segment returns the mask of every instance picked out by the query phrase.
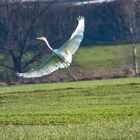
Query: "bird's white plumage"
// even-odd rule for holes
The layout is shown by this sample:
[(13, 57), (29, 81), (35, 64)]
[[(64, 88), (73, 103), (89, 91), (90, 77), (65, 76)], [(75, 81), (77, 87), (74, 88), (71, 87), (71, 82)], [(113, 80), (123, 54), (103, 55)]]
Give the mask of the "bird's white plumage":
[(68, 52), (72, 54), (73, 55), (77, 50), (78, 49), (81, 42), (83, 38), (83, 35), (85, 26), (85, 22), (84, 17), (80, 17), (76, 19), (78, 20), (78, 25), (76, 29), (71, 36), (70, 39), (63, 44), (62, 47), (59, 48), (60, 51), (62, 51), (62, 53), (66, 53), (67, 55)]
[(80, 17), (76, 19), (78, 20), (78, 25), (77, 27), (71, 36), (69, 40), (64, 43), (59, 49), (53, 50), (50, 46), (48, 42), (45, 37), (37, 38), (46, 42), (46, 43), (53, 52), (51, 56), (38, 67), (34, 69), (24, 73), (18, 73), (16, 74), (20, 77), (29, 78), (40, 77), (42, 76), (51, 74), (51, 73), (60, 68), (64, 68), (70, 66), (70, 65), (72, 61), (72, 56), (77, 50), (83, 38), (84, 29), (85, 25), (85, 22), (84, 17)]
[(68, 64), (64, 62), (56, 56), (52, 54), (47, 60), (38, 67), (27, 72), (23, 73), (18, 73), (16, 74), (20, 77), (29, 78), (40, 77), (46, 75), (48, 75), (53, 72), (59, 68), (63, 68), (67, 66), (68, 66)]

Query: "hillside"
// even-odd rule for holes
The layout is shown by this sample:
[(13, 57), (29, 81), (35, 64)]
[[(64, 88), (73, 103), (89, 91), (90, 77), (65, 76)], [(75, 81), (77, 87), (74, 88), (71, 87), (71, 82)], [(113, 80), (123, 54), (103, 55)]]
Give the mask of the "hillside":
[[(97, 79), (105, 79), (123, 77), (130, 77), (135, 75), (134, 68), (133, 60), (132, 47), (129, 45), (113, 45), (108, 46), (98, 46), (80, 47), (76, 54), (73, 57), (73, 61), (70, 67), (70, 70), (77, 80)], [(19, 81), (22, 83), (26, 82), (28, 83), (33, 82), (37, 83), (42, 82), (48, 82), (67, 81), (73, 81), (72, 77), (68, 71), (67, 69), (59, 69), (59, 70), (52, 73), (51, 75), (39, 78), (31, 79), (24, 79), (20, 78)], [(33, 65), (32, 64), (32, 68), (35, 67), (42, 62), (46, 58), (43, 58), (39, 60)], [(137, 49), (138, 53), (140, 52), (140, 48), (137, 44)], [(138, 64), (140, 67), (140, 58), (138, 55)], [(31, 67), (30, 66), (27, 70), (31, 69)]]

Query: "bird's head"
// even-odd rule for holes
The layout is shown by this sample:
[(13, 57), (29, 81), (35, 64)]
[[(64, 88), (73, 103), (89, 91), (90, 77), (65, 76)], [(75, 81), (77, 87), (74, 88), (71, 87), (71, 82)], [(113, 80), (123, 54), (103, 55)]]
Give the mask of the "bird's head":
[(47, 39), (44, 37), (39, 37), (35, 39), (45, 41)]
[(41, 40), (45, 42), (50, 49), (50, 50), (54, 51), (53, 50), (49, 44), (46, 38), (44, 37), (40, 37), (35, 39), (40, 40)]

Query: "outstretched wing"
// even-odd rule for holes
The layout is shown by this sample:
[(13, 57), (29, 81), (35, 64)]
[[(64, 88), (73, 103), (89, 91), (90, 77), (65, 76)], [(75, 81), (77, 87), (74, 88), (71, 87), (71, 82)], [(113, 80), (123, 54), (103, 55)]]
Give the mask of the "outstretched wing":
[(47, 60), (38, 67), (27, 72), (23, 73), (18, 73), (16, 74), (20, 77), (29, 78), (40, 77), (46, 75), (48, 75), (53, 72), (59, 68), (64, 68), (65, 66), (62, 61), (63, 60), (61, 60), (56, 56), (52, 54)]
[(64, 43), (59, 49), (62, 53), (66, 54), (70, 54), (69, 53), (73, 55), (77, 50), (83, 38), (84, 29), (85, 25), (85, 21), (84, 17), (80, 17), (76, 19), (78, 20), (78, 25), (77, 27), (71, 36), (69, 40)]

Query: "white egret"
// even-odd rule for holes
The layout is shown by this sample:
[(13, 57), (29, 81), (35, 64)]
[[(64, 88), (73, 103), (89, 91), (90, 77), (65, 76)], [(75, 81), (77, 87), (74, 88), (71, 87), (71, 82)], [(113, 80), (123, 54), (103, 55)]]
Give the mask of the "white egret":
[(46, 38), (44, 37), (36, 38), (43, 41), (44, 41), (52, 52), (53, 52), (48, 59), (41, 64), (41, 65), (36, 68), (24, 73), (18, 73), (16, 74), (20, 77), (27, 78), (41, 77), (42, 76), (51, 74), (51, 73), (60, 68), (68, 68), (70, 65), (72, 61), (72, 56), (77, 50), (83, 38), (84, 29), (85, 25), (85, 21), (84, 17), (78, 17), (77, 20), (78, 20), (78, 24), (77, 27), (73, 33), (68, 41), (67, 41), (58, 49), (53, 50), (49, 44)]

